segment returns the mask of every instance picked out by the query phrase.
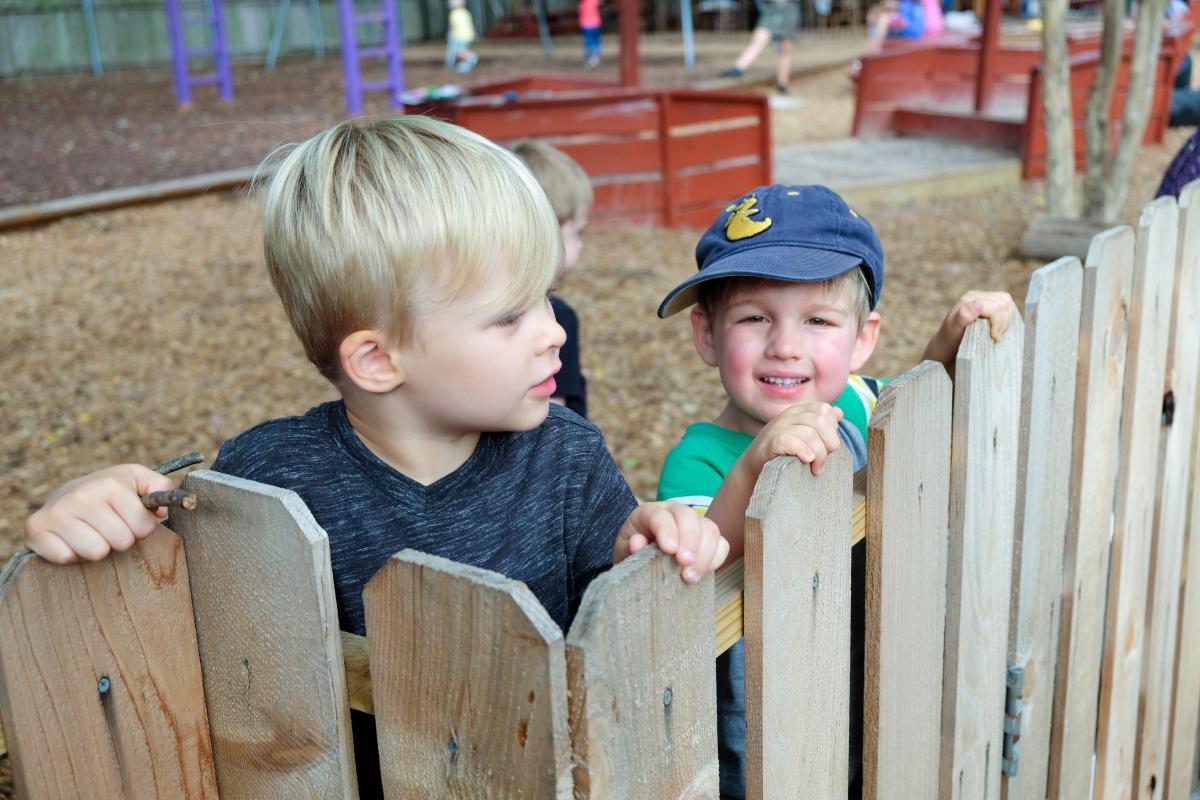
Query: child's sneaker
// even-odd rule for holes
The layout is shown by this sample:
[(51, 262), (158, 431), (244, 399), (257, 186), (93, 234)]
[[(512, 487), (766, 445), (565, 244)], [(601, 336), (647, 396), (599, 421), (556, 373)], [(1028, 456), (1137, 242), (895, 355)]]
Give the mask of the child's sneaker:
[(478, 62), (478, 54), (472, 53), (469, 57), (458, 63), (457, 67), (457, 71), (464, 74), (470, 72)]
[(788, 85), (784, 84), (777, 84), (776, 89), (777, 93), (781, 95), (788, 95), (790, 92)]
[(733, 78), (738, 78), (743, 77), (744, 71), (736, 66), (732, 66), (720, 72), (720, 77)]
[(600, 56), (596, 54), (588, 54), (584, 60), (584, 64), (587, 69), (593, 69), (599, 66), (600, 62)]

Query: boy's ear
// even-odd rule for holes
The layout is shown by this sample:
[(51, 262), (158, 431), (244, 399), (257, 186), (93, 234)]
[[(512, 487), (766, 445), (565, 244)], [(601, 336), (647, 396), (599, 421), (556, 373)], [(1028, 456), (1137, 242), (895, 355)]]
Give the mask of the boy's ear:
[(690, 317), (693, 329), (693, 342), (696, 350), (705, 364), (711, 367), (717, 366), (717, 361), (714, 343), (714, 338), (711, 318), (700, 304), (696, 304), (691, 308)]
[(398, 349), (391, 347), (387, 335), (379, 330), (368, 329), (354, 332), (344, 338), (339, 347), (339, 360), (343, 375), (360, 389), (373, 393), (383, 393), (393, 390), (405, 381)]
[(854, 372), (861, 368), (870, 358), (878, 342), (881, 320), (879, 313), (871, 312), (860, 328), (855, 343), (851, 358), (850, 371)]

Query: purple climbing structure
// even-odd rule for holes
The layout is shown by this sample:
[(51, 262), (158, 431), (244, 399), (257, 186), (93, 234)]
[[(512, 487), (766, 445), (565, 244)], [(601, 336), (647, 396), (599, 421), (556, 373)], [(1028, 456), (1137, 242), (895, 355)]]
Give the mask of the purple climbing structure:
[[(394, 0), (379, 0), (379, 10), (371, 13), (357, 13), (354, 0), (338, 0), (342, 55), (347, 112), (352, 115), (361, 114), (363, 109), (363, 93), (369, 91), (388, 90), (392, 108), (400, 108), (403, 89), (403, 72), (400, 43), (400, 28)], [(386, 58), (386, 79), (365, 81), (361, 77), (361, 62), (364, 58)], [(359, 47), (358, 38), (359, 25), (381, 23), (383, 30), (383, 41), (381, 45), (368, 47)]]
[[(180, 0), (164, 0), (167, 20), (172, 49), (175, 85), (178, 102), (183, 106), (191, 103), (191, 86), (217, 84), (220, 99), (230, 102), (233, 98), (233, 88), (222, 0), (203, 0), (207, 8), (207, 13), (184, 17), (180, 7)], [(187, 26), (207, 26), (211, 33), (209, 46), (188, 49), (186, 31)], [(193, 75), (189, 73), (189, 62), (192, 57), (210, 57), (214, 66), (214, 73)]]

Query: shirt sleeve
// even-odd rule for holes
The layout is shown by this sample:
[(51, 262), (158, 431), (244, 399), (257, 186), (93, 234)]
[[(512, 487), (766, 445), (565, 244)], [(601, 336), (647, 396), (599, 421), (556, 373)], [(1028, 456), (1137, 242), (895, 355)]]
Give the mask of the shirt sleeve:
[(724, 479), (724, 473), (704, 449), (690, 446), (686, 441), (676, 446), (667, 456), (660, 477), (657, 495), (658, 500), (673, 500), (692, 507), (701, 513), (705, 513)]

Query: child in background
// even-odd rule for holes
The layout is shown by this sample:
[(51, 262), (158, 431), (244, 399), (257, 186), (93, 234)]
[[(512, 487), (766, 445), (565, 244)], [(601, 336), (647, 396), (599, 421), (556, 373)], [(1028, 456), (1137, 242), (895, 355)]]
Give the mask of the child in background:
[[(762, 467), (776, 455), (794, 455), (820, 473), (830, 452), (845, 444), (850, 450), (855, 471), (865, 466), (867, 427), (882, 382), (852, 374), (866, 363), (878, 341), (880, 316), (875, 310), (883, 284), (883, 251), (871, 225), (825, 186), (771, 186), (753, 190), (729, 205), (702, 236), (695, 251), (699, 272), (668, 293), (658, 311), (661, 318), (690, 307), (695, 349), (706, 364), (717, 368), (729, 402), (714, 421), (692, 424), (666, 458), (657, 496), (680, 499), (713, 519), (730, 543), (730, 558), (742, 555), (744, 519), (750, 497)], [(722, 798), (745, 797), (744, 645), (741, 641), (717, 659), (718, 747)], [(861, 796), (861, 769), (865, 548), (861, 542), (852, 549), (851, 602), (850, 798)], [(987, 317), (996, 340), (1007, 330), (1016, 307), (1006, 293), (969, 292), (955, 305), (926, 349), (924, 356), (952, 366), (966, 326), (976, 318)]]
[(889, 38), (901, 38), (915, 40), (940, 33), (943, 27), (941, 9), (937, 0), (884, 0), (884, 2), (869, 9), (867, 17), (868, 39), (863, 51), (863, 55), (877, 54), (882, 50), (884, 41)]
[(777, 42), (779, 47), (779, 58), (776, 75), (776, 91), (781, 94), (789, 93), (793, 41), (797, 38), (800, 22), (800, 6), (793, 0), (767, 0), (762, 6), (762, 14), (746, 46), (733, 65), (721, 73), (722, 77), (741, 77), (771, 42)]
[(471, 13), (465, 6), (465, 0), (448, 0), (449, 11), (448, 21), (446, 66), (455, 66), (460, 73), (468, 73), (478, 62), (478, 54), (469, 48), (475, 38), (475, 30)]
[[(310, 361), (342, 395), (303, 414), (262, 423), (224, 443), (212, 469), (296, 492), (327, 534), (341, 629), (365, 635), (362, 589), (391, 554), (408, 547), (524, 580), (556, 623), (566, 630), (591, 579), (652, 540), (679, 563), (684, 579), (692, 583), (722, 562), (729, 548), (711, 523), (678, 504), (637, 504), (594, 425), (550, 402), (564, 336), (546, 300), (562, 256), (558, 223), (542, 189), (512, 153), (463, 128), (416, 115), (370, 122), (347, 121), (316, 135), (289, 152), (269, 179), (263, 213), (263, 248), (273, 284)], [(143, 508), (138, 495), (174, 487), (173, 480), (131, 463), (101, 471), (61, 486), (26, 523), (27, 545), (49, 561), (99, 560), (154, 532), (159, 517)], [(352, 712), (359, 788), (363, 797), (381, 796), (373, 717)]]
[(601, 49), (601, 27), (600, 0), (579, 0), (578, 7), (579, 24), (583, 38), (584, 50), (584, 64), (590, 70), (600, 65)]
[[(560, 150), (540, 140), (522, 139), (511, 143), (510, 148), (525, 164), (545, 191), (560, 225), (564, 251), (563, 261), (555, 280), (556, 290), (560, 289), (562, 282), (576, 266), (581, 252), (583, 232), (588, 223), (588, 216), (593, 200), (593, 192), (590, 180), (578, 163)], [(566, 340), (559, 352), (562, 368), (556, 377), (558, 388), (551, 400), (561, 404), (583, 417), (587, 417), (587, 395), (586, 380), (581, 367), (578, 317), (572, 308), (558, 296), (552, 294), (550, 301), (557, 320), (566, 332)]]

